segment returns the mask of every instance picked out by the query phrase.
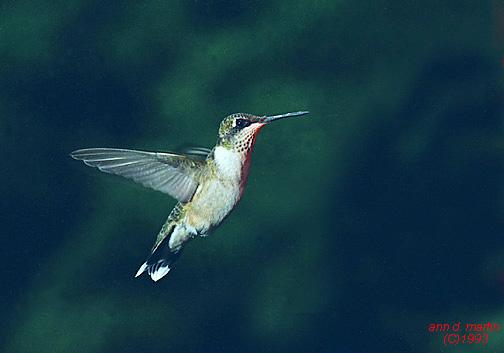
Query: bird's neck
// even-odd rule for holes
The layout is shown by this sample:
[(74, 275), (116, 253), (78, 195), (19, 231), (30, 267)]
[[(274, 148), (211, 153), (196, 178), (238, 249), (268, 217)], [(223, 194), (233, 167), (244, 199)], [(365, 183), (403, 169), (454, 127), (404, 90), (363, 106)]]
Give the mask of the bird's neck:
[(231, 148), (226, 147), (218, 144), (214, 150), (213, 157), (219, 175), (226, 178), (235, 179), (239, 180), (241, 178), (243, 166), (246, 159), (245, 155)]
[(227, 179), (236, 184), (239, 188), (240, 195), (242, 194), (248, 178), (252, 151), (254, 146), (258, 130), (252, 134), (248, 134), (245, 139), (236, 139), (226, 140), (220, 139), (217, 144), (214, 150), (213, 157), (217, 168), (217, 172), (221, 178)]

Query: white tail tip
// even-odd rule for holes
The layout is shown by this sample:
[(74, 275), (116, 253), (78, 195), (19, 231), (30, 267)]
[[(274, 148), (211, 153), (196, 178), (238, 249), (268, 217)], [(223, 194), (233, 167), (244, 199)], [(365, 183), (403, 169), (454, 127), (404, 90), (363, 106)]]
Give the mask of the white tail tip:
[(154, 272), (150, 273), (151, 279), (156, 282), (166, 275), (170, 270), (170, 269), (167, 264), (166, 266), (161, 266), (156, 270)]
[(147, 264), (148, 263), (144, 262), (139, 269), (135, 275), (135, 277), (137, 277), (141, 275), (147, 268)]

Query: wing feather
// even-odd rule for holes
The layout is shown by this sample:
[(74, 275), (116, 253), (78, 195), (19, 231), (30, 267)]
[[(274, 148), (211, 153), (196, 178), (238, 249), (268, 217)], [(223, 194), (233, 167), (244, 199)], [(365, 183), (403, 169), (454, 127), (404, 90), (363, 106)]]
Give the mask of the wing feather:
[(187, 156), (169, 153), (139, 151), (126, 149), (104, 148), (88, 148), (74, 151), (70, 154), (72, 158), (83, 161), (88, 166), (95, 167), (104, 172), (119, 175), (133, 180), (145, 186), (162, 192), (168, 194), (182, 202), (186, 202), (190, 200), (198, 186), (198, 181), (200, 168), (204, 162)]

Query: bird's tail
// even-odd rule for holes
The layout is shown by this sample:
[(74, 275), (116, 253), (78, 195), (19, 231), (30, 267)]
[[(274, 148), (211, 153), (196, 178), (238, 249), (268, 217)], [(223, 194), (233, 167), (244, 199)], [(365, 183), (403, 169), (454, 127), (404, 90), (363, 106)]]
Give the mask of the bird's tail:
[(170, 270), (173, 263), (177, 260), (181, 253), (181, 248), (175, 249), (170, 249), (169, 244), (169, 236), (156, 247), (148, 258), (140, 267), (135, 276), (136, 277), (140, 276), (142, 273), (147, 272), (150, 276), (152, 280), (156, 282), (166, 275)]

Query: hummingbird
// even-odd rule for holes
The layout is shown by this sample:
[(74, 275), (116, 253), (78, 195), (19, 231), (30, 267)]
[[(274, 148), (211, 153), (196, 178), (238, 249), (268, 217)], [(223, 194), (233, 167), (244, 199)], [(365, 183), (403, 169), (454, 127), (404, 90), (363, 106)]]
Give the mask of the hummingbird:
[(135, 276), (135, 278), (146, 272), (155, 283), (168, 273), (188, 242), (197, 237), (205, 237), (223, 221), (235, 207), (242, 196), (249, 172), (251, 153), (258, 134), (262, 127), (274, 121), (286, 118), (307, 115), (309, 111), (299, 111), (284, 114), (268, 116), (260, 116), (244, 113), (235, 113), (224, 118), (220, 124), (217, 143), (212, 149), (198, 147), (186, 149), (183, 153), (151, 152), (127, 149), (107, 148), (87, 148), (74, 151), (69, 155), (74, 159), (83, 161), (86, 165), (97, 168), (101, 171), (126, 177), (145, 186), (172, 196), (178, 201), (159, 232), (147, 260), (141, 265)]

